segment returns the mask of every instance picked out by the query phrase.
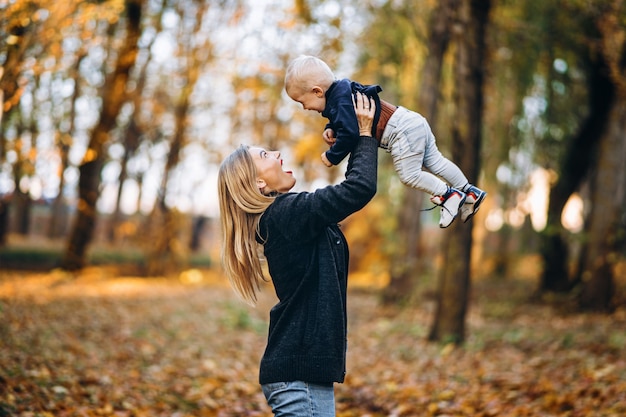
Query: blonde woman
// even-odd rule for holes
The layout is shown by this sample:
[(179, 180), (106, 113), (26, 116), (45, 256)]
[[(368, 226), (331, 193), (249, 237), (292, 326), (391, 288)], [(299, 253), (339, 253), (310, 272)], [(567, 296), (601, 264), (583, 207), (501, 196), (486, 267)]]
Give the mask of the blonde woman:
[(223, 236), (222, 260), (225, 271), (234, 289), (246, 301), (254, 303), (263, 278), (258, 249), (262, 248), (279, 303), (271, 310), (267, 345), (261, 361), (259, 380), (268, 403), (275, 416), (335, 416), (334, 383), (343, 383), (345, 375), (347, 325), (346, 300), (348, 261), (348, 245), (337, 223), (367, 204), (376, 192), (377, 170), (377, 142), (370, 134), (375, 110), (375, 102), (358, 93), (353, 101), (361, 135), (351, 155), (344, 182), (310, 192), (289, 192), (297, 182), (290, 171), (283, 171), (280, 152), (271, 152), (259, 147), (240, 147), (223, 161), (218, 177), (221, 224)]

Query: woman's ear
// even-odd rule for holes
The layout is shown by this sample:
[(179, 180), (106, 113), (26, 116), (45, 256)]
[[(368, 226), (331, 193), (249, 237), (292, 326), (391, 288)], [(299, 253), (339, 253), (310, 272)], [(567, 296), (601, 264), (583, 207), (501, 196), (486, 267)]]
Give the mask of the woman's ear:
[(265, 181), (261, 178), (257, 178), (256, 183), (259, 190), (262, 190), (267, 185)]

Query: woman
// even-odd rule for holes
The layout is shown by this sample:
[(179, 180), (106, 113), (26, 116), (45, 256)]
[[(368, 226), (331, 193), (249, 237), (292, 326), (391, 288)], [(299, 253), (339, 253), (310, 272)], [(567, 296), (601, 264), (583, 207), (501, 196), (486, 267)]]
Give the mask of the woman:
[(370, 134), (375, 108), (372, 100), (359, 94), (355, 98), (354, 108), (358, 118), (361, 137), (350, 158), (344, 182), (311, 192), (289, 193), (296, 182), (290, 171), (283, 171), (279, 152), (270, 152), (258, 147), (240, 147), (223, 161), (218, 177), (219, 196), (223, 237), (222, 260), (225, 271), (236, 292), (249, 302), (254, 304), (260, 283), (264, 280), (258, 250), (261, 244), (279, 303), (271, 309), (268, 342), (260, 366), (259, 380), (269, 405), (276, 416), (335, 416), (333, 382), (344, 382), (346, 354), (346, 300), (348, 261), (347, 243), (337, 223), (366, 205), (376, 193), (377, 167), (377, 142)]

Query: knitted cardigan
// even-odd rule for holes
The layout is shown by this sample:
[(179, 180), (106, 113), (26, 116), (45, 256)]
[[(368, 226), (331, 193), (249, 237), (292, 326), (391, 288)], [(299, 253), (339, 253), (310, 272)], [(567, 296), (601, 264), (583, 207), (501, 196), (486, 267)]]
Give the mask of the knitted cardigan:
[(344, 381), (347, 343), (347, 326), (346, 299), (348, 264), (348, 247), (338, 223), (367, 204), (376, 193), (377, 169), (377, 141), (371, 137), (361, 137), (357, 142), (349, 161), (345, 179), (341, 183), (325, 187), (312, 192), (289, 193), (278, 196), (261, 217), (257, 240), (263, 244), (270, 275), (279, 301), (271, 310), (267, 345), (261, 361), (259, 380), (261, 384), (276, 382), (302, 381), (325, 384)]

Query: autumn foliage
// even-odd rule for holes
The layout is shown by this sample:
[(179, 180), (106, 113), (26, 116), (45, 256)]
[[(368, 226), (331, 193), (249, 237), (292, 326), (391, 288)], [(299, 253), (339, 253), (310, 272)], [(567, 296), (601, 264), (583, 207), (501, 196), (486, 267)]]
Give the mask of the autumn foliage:
[[(265, 343), (268, 311), (274, 301), (270, 286), (264, 289), (259, 306), (252, 308), (238, 300), (219, 274), (189, 270), (177, 280), (119, 277), (104, 268), (91, 268), (76, 276), (56, 271), (44, 274), (0, 273), (0, 416), (271, 416), (257, 382), (258, 363)], [(349, 331), (348, 376), (345, 384), (336, 385), (337, 413), (339, 417), (426, 416), (620, 416), (626, 413), (626, 312), (623, 308), (611, 315), (569, 314), (543, 303), (530, 303), (528, 297), (531, 287), (524, 281), (495, 282), (476, 282), (469, 317), (470, 336), (462, 348), (426, 342), (426, 335), (434, 304), (425, 290), (416, 305), (403, 309), (379, 307), (376, 292), (353, 287), (349, 296)]]

